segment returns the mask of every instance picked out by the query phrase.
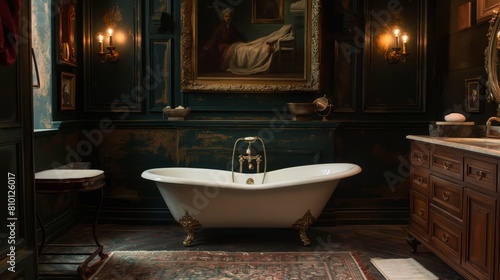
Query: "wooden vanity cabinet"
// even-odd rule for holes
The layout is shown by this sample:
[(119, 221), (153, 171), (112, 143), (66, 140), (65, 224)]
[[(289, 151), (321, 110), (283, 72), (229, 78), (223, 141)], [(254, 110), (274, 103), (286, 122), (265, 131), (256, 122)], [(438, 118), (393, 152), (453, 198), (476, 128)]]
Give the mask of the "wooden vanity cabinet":
[(410, 217), (408, 242), (412, 247), (412, 252), (416, 252), (419, 244), (424, 245), (458, 272), (468, 279), (500, 279), (500, 207), (499, 203), (500, 195), (500, 182), (498, 178), (500, 158), (493, 156), (446, 146), (412, 140), (410, 158), (411, 166)]

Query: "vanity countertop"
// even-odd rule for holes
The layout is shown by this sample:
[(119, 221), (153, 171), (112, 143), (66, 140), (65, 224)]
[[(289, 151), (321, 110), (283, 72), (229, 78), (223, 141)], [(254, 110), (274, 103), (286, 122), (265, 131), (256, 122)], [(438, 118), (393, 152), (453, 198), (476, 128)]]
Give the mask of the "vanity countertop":
[(465, 150), (483, 154), (493, 156), (500, 157), (500, 139), (496, 138), (464, 138), (442, 137), (436, 137), (424, 135), (407, 135), (407, 139), (420, 141), (423, 142)]

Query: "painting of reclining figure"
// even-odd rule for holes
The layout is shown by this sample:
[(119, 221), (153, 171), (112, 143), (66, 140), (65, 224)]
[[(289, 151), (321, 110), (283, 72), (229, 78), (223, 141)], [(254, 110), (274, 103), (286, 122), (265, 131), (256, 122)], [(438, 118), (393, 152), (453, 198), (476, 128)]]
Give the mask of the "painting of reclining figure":
[[(203, 13), (221, 21), (209, 32), (200, 33), (201, 52), (199, 54), (199, 73), (226, 72), (241, 75), (248, 75), (252, 74), (278, 72), (275, 66), (288, 62), (287, 67), (281, 67), (282, 70), (286, 68), (288, 73), (296, 73), (295, 65), (297, 61), (302, 61), (304, 56), (298, 57), (297, 44), (302, 44), (301, 49), (303, 49), (303, 35), (300, 41), (296, 40), (296, 32), (291, 24), (273, 24), (269, 26), (263, 26), (263, 24), (250, 24), (256, 17), (273, 13), (264, 11), (266, 7), (254, 4), (253, 14), (248, 14), (249, 10), (242, 7), (226, 7), (217, 15), (218, 9), (214, 9), (210, 12)], [(202, 26), (215, 26), (211, 24), (205, 24), (200, 17), (198, 25), (200, 31)], [(279, 14), (279, 6), (284, 1), (272, 0)], [(201, 34), (211, 34), (209, 38), (204, 38)], [(239, 23), (235, 23), (235, 18), (241, 19)], [(236, 17), (236, 12), (243, 13)], [(270, 33), (262, 36), (263, 32)]]
[[(313, 0), (271, 0), (277, 11), (269, 14), (271, 19), (263, 17), (269, 15), (260, 10), (265, 8), (263, 0), (251, 0), (235, 1), (240, 4), (232, 6), (227, 3), (222, 6), (223, 1), (206, 0), (189, 7), (194, 7), (193, 13), (181, 14), (190, 19), (191, 24), (185, 32), (181, 32), (181, 40), (186, 36), (194, 36), (194, 38), (184, 38), (188, 42), (192, 40), (193, 44), (181, 50), (183, 58), (188, 58), (181, 64), (185, 71), (181, 71), (184, 86), (196, 85), (206, 87), (214, 81), (222, 81), (226, 84), (236, 83), (241, 84), (263, 81), (267, 88), (271, 85), (278, 85), (292, 82), (298, 85), (306, 83), (311, 79), (311, 65), (318, 62), (310, 58), (320, 50), (311, 48), (313, 33), (311, 21), (311, 14), (307, 8), (311, 9)], [(249, 85), (242, 89), (257, 90), (254, 86)], [(183, 0), (187, 2), (199, 2), (194, 0)], [(293, 7), (303, 7), (297, 9)], [(305, 5), (296, 5), (300, 3)]]

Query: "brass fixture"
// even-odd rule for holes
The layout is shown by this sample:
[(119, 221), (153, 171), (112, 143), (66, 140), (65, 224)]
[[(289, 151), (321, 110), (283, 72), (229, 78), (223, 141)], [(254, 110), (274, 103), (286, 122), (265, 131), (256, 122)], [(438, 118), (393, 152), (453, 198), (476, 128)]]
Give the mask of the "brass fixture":
[(179, 220), (179, 222), (184, 229), (187, 234), (187, 236), (183, 242), (183, 245), (187, 247), (191, 245), (194, 239), (194, 232), (197, 230), (202, 227), (201, 223), (197, 220), (191, 217), (187, 211), (186, 211), (185, 215)]
[(116, 63), (120, 60), (120, 56), (118, 52), (114, 50), (117, 48), (113, 46), (113, 39), (112, 41), (113, 33), (113, 29), (109, 28), (107, 32), (109, 39), (109, 45), (105, 48), (109, 51), (105, 52), (104, 51), (103, 41), (104, 39), (104, 34), (101, 32), (97, 33), (97, 38), (99, 45), (99, 52), (97, 53), (100, 57), (101, 62), (103, 62), (107, 61), (110, 63)]
[[(260, 173), (260, 165), (262, 161), (262, 156), (258, 154), (252, 156), (252, 144), (259, 140), (262, 145), (264, 156), (264, 174), (262, 178), (262, 183), (264, 183), (266, 172), (267, 166), (267, 162), (265, 146), (263, 141), (260, 137), (254, 136), (246, 137), (237, 139), (234, 145), (233, 150), (231, 164), (232, 179), (233, 183), (235, 182), (234, 177), (234, 161), (237, 143), (243, 141), (249, 145), (245, 151), (246, 155), (239, 155), (239, 172), (243, 174), (243, 165), (245, 161), (248, 163), (248, 170), (254, 170), (255, 168), (253, 162), (254, 160), (256, 164), (256, 173)], [(254, 182), (252, 178), (252, 185)], [(248, 180), (247, 183), (248, 185)]]
[[(392, 49), (386, 56), (386, 60), (391, 64), (396, 64), (400, 62), (404, 63), (405, 61), (406, 63), (406, 58), (409, 54), (408, 51), (408, 47), (409, 35), (406, 33), (401, 31), (398, 27), (393, 28), (394, 38), (394, 47), (390, 48)], [(402, 44), (400, 41), (401, 38)]]
[(299, 234), (304, 246), (310, 245), (310, 241), (306, 233), (308, 228), (315, 220), (314, 215), (313, 217), (311, 213), (309, 209), (307, 212), (292, 225), (293, 228), (299, 230)]
[(491, 117), (487, 120), (486, 125), (486, 137), (489, 137), (500, 138), (500, 130), (495, 128), (496, 127), (492, 128), (491, 126), (491, 122), (494, 121), (500, 122), (500, 118), (498, 117)]
[[(254, 170), (254, 166), (253, 165), (252, 160), (255, 160), (257, 166), (256, 171), (256, 173), (259, 173), (260, 169), (261, 155), (258, 154), (254, 156), (251, 155), (251, 152), (246, 155), (247, 156), (239, 155), (240, 171), (241, 174), (242, 172), (244, 160), (248, 162), (248, 169), (250, 170)], [(250, 151), (250, 149), (247, 149), (247, 151)]]
[(316, 114), (322, 117), (322, 121), (327, 121), (327, 116), (330, 115), (333, 105), (330, 99), (325, 95), (322, 97), (318, 98), (313, 101), (313, 103), (315, 106), (315, 110)]

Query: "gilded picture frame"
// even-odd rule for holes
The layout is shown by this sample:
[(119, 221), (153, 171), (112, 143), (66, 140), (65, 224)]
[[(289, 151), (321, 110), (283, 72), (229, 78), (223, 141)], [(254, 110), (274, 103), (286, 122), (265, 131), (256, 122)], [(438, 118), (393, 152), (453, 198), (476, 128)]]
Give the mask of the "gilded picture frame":
[(60, 110), (75, 110), (76, 83), (76, 75), (71, 73), (61, 72), (60, 93)]
[[(194, 0), (181, 0), (181, 91), (186, 92), (226, 92), (230, 93), (241, 92), (319, 92), (320, 84), (320, 69), (319, 65), (320, 53), (319, 41), (320, 35), (320, 1), (308, 0), (300, 0), (305, 3), (304, 9), (291, 9), (291, 5), (298, 0), (283, 0), (285, 20), (283, 24), (256, 24), (251, 22), (253, 1), (238, 1), (239, 6), (229, 7), (236, 15), (239, 26), (248, 37), (248, 44), (268, 38), (285, 29), (292, 35), (297, 53), (288, 54), (292, 58), (288, 62), (284, 59), (277, 62), (278, 54), (282, 54), (281, 58), (285, 57), (285, 51), (279, 51), (275, 48), (281, 48), (284, 36), (279, 38), (280, 46), (276, 46), (277, 38), (271, 37), (273, 48), (269, 48), (273, 60), (269, 62), (270, 67), (266, 71), (248, 74), (223, 70), (206, 70), (205, 67), (219, 66), (219, 64), (205, 63), (204, 57), (201, 52), (209, 40), (211, 32), (207, 32), (207, 28), (222, 24), (222, 13), (228, 6), (217, 6), (215, 1), (211, 6), (207, 6), (204, 1)], [(241, 47), (245, 45), (237, 45)]]

